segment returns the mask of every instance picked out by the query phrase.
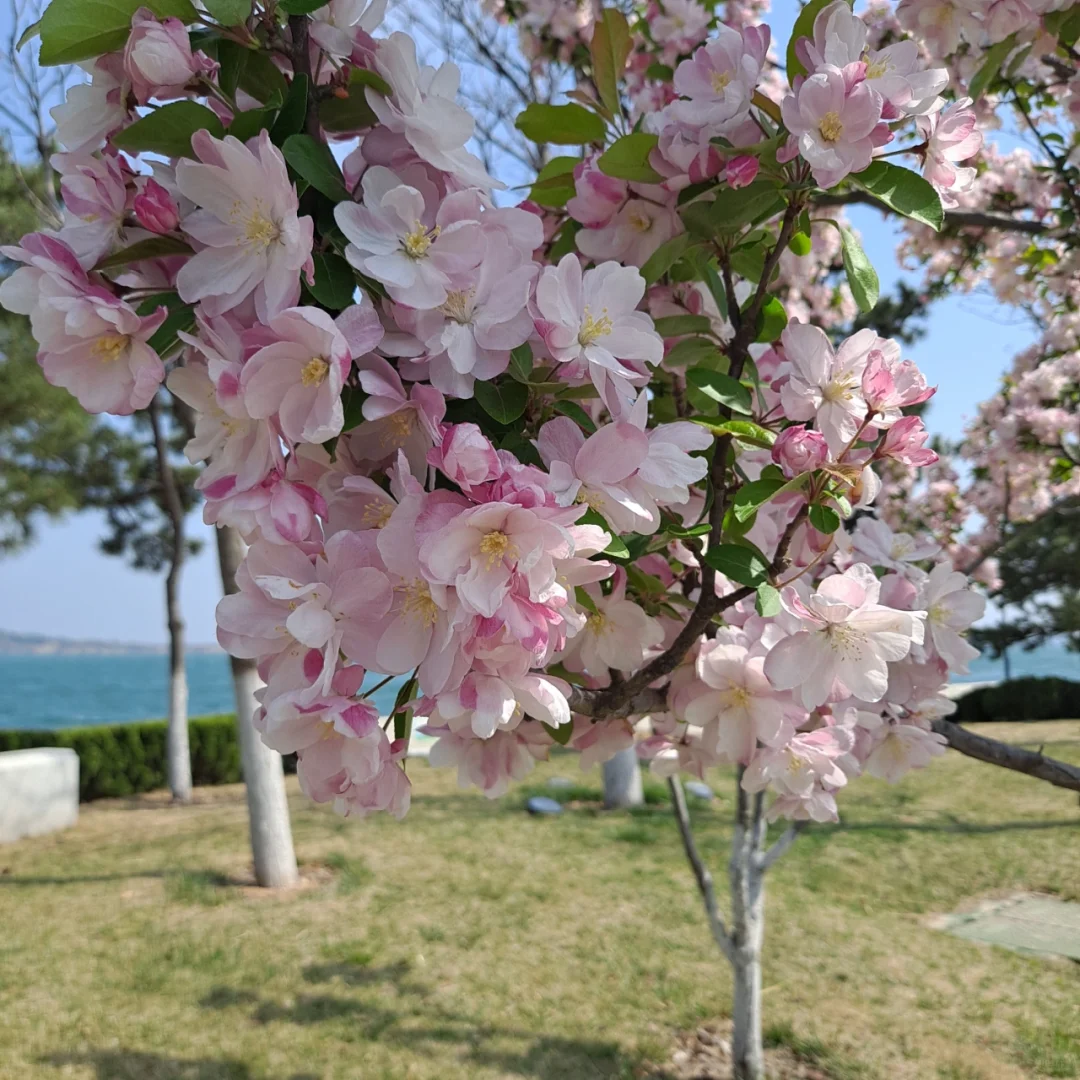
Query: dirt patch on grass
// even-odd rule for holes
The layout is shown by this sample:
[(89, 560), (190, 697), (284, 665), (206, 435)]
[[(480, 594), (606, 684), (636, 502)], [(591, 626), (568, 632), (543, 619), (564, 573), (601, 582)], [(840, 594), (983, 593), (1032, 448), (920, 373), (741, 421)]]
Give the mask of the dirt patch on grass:
[[(652, 1080), (732, 1080), (731, 1036), (732, 1030), (730, 1020), (700, 1027), (694, 1031), (682, 1033), (676, 1037), (676, 1048), (663, 1068), (651, 1074)], [(765, 1049), (766, 1075), (772, 1080), (834, 1080), (833, 1076), (819, 1065), (804, 1059), (787, 1046), (776, 1046)]]

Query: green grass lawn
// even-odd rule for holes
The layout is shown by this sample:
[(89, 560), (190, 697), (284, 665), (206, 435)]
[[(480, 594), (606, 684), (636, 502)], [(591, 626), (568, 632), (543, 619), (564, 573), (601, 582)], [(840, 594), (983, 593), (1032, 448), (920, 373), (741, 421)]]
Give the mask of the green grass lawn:
[[(201, 789), (197, 806), (172, 809), (159, 797), (91, 804), (71, 831), (0, 848), (0, 1078), (92, 1080), (468, 1080), (660, 1077), (681, 1032), (715, 1021), (730, 1008), (730, 978), (709, 937), (667, 806), (656, 803), (635, 814), (597, 812), (587, 802), (555, 819), (531, 819), (521, 810), (525, 795), (556, 774), (579, 778), (576, 758), (563, 755), (537, 769), (530, 785), (495, 803), (456, 788), (454, 775), (413, 762), (414, 802), (408, 820), (343, 821), (306, 803), (290, 778), (294, 829), (306, 887), (286, 895), (268, 895), (242, 884), (249, 873), (242, 788)], [(841, 800), (843, 824), (809, 831), (769, 878), (764, 1005), (771, 1036), (818, 1062), (831, 1077), (930, 1080), (1080, 1076), (1080, 965), (1030, 957), (958, 940), (930, 928), (931, 918), (974, 899), (1026, 889), (1080, 901), (1080, 815), (1076, 795), (951, 754), (895, 787), (862, 779)], [(719, 871), (730, 833), (730, 777), (715, 776), (718, 800), (694, 810), (699, 845)], [(1080, 721), (992, 727), (995, 735), (1046, 743), (1047, 752), (1080, 762)], [(598, 774), (584, 777), (598, 794)]]

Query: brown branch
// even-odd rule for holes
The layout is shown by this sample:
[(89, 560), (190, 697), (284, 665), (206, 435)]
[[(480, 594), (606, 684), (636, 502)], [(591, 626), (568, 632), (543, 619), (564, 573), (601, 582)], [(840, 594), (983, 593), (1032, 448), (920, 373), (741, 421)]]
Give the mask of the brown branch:
[(672, 798), (673, 810), (687, 858), (690, 863), (701, 894), (710, 929), (715, 941), (729, 962), (734, 962), (734, 947), (718, 908), (712, 876), (704, 864), (697, 849), (693, 835), (682, 784), (677, 776), (670, 776), (668, 782)]
[(933, 729), (945, 738), (950, 747), (965, 755), (987, 763), (1023, 773), (1065, 789), (1080, 792), (1080, 767), (1044, 756), (1040, 751), (1032, 751), (977, 734), (943, 717), (933, 722)]
[(311, 65), (308, 19), (308, 15), (290, 15), (288, 21), (291, 38), (291, 54), (294, 73), (307, 76), (308, 88), (306, 132), (312, 137), (318, 139), (320, 134), (320, 124), (318, 116), (318, 105)]
[[(991, 212), (962, 210), (947, 210), (944, 215), (946, 224), (962, 228), (980, 228), (1014, 232), (1030, 235), (1038, 235), (1052, 231), (1050, 225), (1037, 221), (1015, 218), (1008, 215)], [(896, 211), (869, 193), (860, 191), (853, 191), (839, 194), (822, 194), (815, 197), (814, 204), (819, 207), (839, 206), (857, 204), (870, 206), (890, 215), (899, 216)]]

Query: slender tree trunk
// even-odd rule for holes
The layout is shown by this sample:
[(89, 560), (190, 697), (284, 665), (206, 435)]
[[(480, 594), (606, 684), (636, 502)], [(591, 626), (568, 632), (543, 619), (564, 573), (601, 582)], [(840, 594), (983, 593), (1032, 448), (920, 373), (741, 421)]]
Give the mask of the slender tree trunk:
[[(267, 747), (253, 727), (252, 720), (257, 704), (254, 693), (262, 685), (253, 661), (230, 658), (234, 684), (238, 737), (248, 806), (251, 843), (256, 879), (260, 886), (278, 888), (294, 884), (298, 877), (286, 796), (281, 756)], [(224, 592), (228, 594), (236, 592), (235, 575), (245, 552), (244, 542), (236, 529), (220, 526), (217, 530), (217, 545)]]
[(735, 828), (729, 870), (732, 909), (731, 952), (729, 957), (733, 973), (733, 1069), (736, 1080), (762, 1080), (764, 1073), (761, 998), (761, 951), (764, 933), (764, 871), (760, 864), (765, 834), (762, 794), (750, 796), (742, 790), (740, 768)]
[(602, 765), (602, 771), (604, 795), (604, 806), (608, 808), (625, 808), (643, 805), (644, 800), (643, 785), (640, 765), (635, 748), (631, 746), (617, 753)]
[(169, 702), (166, 744), (167, 778), (174, 802), (188, 803), (192, 796), (192, 777), (190, 757), (188, 723), (188, 690), (185, 666), (184, 624), (181, 614), (179, 588), (185, 555), (185, 513), (168, 456), (168, 448), (162, 428), (158, 401), (155, 397), (148, 408), (153, 435), (164, 509), (169, 519), (171, 528), (171, 546), (165, 588), (170, 649)]

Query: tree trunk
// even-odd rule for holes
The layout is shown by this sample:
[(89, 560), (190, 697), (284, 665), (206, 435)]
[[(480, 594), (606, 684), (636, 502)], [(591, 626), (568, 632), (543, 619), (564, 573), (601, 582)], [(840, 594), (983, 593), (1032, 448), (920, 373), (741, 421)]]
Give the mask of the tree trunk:
[[(250, 836), (256, 879), (259, 885), (270, 888), (288, 887), (297, 881), (298, 873), (291, 832), (281, 756), (265, 745), (254, 728), (252, 720), (257, 704), (254, 694), (261, 684), (254, 661), (230, 658), (234, 684), (238, 737), (249, 812)], [(236, 529), (219, 526), (216, 537), (223, 585), (226, 594), (236, 593), (235, 575), (244, 555), (244, 542)]]
[(644, 800), (641, 770), (635, 748), (631, 746), (617, 753), (602, 765), (604, 804), (605, 808), (625, 808), (643, 805)]
[(181, 614), (179, 587), (186, 550), (184, 509), (176, 484), (160, 419), (158, 401), (155, 397), (148, 408), (153, 435), (162, 495), (162, 506), (170, 522), (171, 536), (168, 573), (166, 579), (166, 604), (170, 647), (169, 700), (166, 746), (167, 778), (174, 802), (188, 803), (192, 796), (192, 777), (190, 757), (188, 723), (188, 690), (185, 666), (184, 625)]
[(762, 793), (750, 797), (742, 790), (740, 768), (735, 829), (729, 869), (732, 909), (732, 949), (730, 957), (733, 973), (733, 1070), (736, 1080), (762, 1080), (764, 1073), (761, 998), (761, 953), (764, 931), (764, 870), (759, 866), (765, 835)]

